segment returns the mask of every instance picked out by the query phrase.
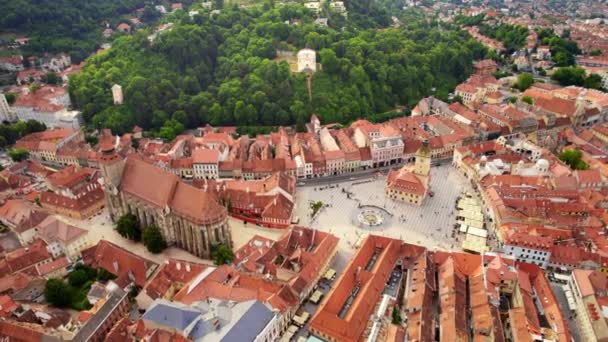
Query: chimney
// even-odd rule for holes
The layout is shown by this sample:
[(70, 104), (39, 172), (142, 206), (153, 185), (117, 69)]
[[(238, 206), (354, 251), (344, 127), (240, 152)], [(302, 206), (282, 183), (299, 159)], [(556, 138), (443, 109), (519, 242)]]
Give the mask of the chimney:
[(191, 270), (190, 265), (191, 264), (187, 263), (185, 265), (186, 272), (190, 272)]
[(113, 265), (115, 272), (118, 272), (119, 268), (119, 266), (116, 260), (115, 262), (114, 260)]
[(179, 261), (176, 265), (176, 268), (179, 272), (181, 269), (181, 264)]

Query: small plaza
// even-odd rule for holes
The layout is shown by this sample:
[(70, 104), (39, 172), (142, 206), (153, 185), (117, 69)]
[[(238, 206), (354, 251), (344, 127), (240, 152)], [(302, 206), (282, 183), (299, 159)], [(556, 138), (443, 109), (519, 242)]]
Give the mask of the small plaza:
[[(340, 238), (340, 254), (335, 266), (339, 270), (345, 266), (356, 248), (357, 241), (368, 234), (374, 234), (403, 240), (408, 243), (421, 245), (433, 250), (460, 250), (460, 244), (452, 234), (456, 220), (456, 213), (455, 203), (464, 193), (471, 192), (470, 183), (449, 164), (434, 166), (431, 172), (431, 190), (434, 196), (427, 196), (422, 206), (403, 203), (388, 199), (384, 194), (386, 174), (376, 174), (369, 177), (355, 179), (335, 184), (313, 185), (298, 188), (297, 197), (297, 206), (294, 213), (300, 220), (300, 224), (329, 232)], [(310, 216), (310, 201), (321, 201), (325, 205), (312, 220)]]

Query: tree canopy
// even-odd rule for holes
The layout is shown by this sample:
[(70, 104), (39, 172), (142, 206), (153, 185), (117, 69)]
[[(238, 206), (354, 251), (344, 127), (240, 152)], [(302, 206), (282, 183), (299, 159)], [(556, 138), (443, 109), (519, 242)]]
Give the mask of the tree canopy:
[(521, 91), (524, 91), (530, 87), (534, 82), (534, 78), (532, 74), (528, 73), (522, 73), (517, 76), (517, 81), (515, 84), (515, 88), (516, 88)]
[(559, 159), (569, 166), (572, 170), (585, 170), (589, 169), (588, 164), (582, 160), (582, 152), (577, 149), (565, 149), (558, 155)]
[(71, 287), (61, 279), (51, 278), (46, 282), (45, 287), (45, 297), (48, 302), (53, 306), (58, 307), (68, 307), (70, 304), (70, 297)]
[(505, 24), (493, 25), (483, 24), (479, 26), (479, 32), (484, 35), (501, 41), (508, 52), (520, 49), (526, 44), (529, 33), (528, 29), (525, 26)]
[(212, 258), (213, 258), (216, 265), (222, 265), (231, 263), (234, 258), (234, 254), (233, 254), (232, 250), (225, 245), (224, 244), (220, 244), (216, 246), (215, 246), (212, 251)]
[(8, 155), (10, 156), (13, 161), (18, 162), (22, 161), (28, 158), (29, 156), (29, 152), (27, 149), (21, 148), (13, 148), (8, 151)]
[(119, 218), (115, 228), (118, 233), (122, 236), (128, 239), (135, 241), (141, 241), (141, 232), (139, 223), (136, 216), (132, 214), (128, 213)]
[(577, 67), (562, 67), (557, 69), (551, 77), (552, 80), (557, 81), (560, 85), (567, 86), (571, 85), (578, 86), (595, 89), (602, 90), (602, 79), (600, 75), (594, 74), (587, 75), (585, 70), (581, 68)]
[(556, 35), (552, 29), (541, 28), (537, 30), (539, 42), (540, 40), (543, 45), (549, 45), (552, 57), (552, 61), (556, 63), (556, 65), (562, 67), (575, 65), (575, 56), (581, 53), (577, 43), (575, 41)]
[[(411, 106), (435, 90), (435, 96), (447, 99), (448, 93), (472, 73), (472, 60), (482, 58), (487, 54), (484, 47), (454, 25), (427, 21), (418, 14), (409, 12), (399, 17), (405, 24), (399, 28), (375, 29), (385, 25), (382, 12), (360, 0), (347, 3), (354, 11), (343, 30), (314, 24), (314, 16), (301, 4), (288, 4), (278, 7), (257, 5), (246, 8), (231, 7), (210, 18), (206, 12), (192, 18), (187, 15), (179, 18), (171, 30), (160, 34), (151, 42), (147, 39), (148, 31), (120, 37), (113, 42), (113, 48), (91, 57), (81, 73), (72, 77), (69, 88), (73, 104), (82, 110), (85, 121), (95, 127), (101, 125), (119, 133), (129, 131), (136, 124), (168, 140), (182, 127), (191, 128), (206, 124), (217, 125), (257, 126), (292, 125), (315, 111), (324, 122), (347, 123), (355, 119), (389, 111), (399, 105)], [(277, 51), (295, 52), (305, 47), (317, 50), (317, 60), (323, 67), (312, 76), (312, 99), (308, 94), (305, 74), (293, 73), (286, 58), (277, 58)], [(123, 85), (125, 105), (113, 106), (110, 88), (115, 83)], [(375, 12), (370, 22), (355, 13)], [(298, 25), (288, 24), (298, 20)]]
[(144, 229), (143, 236), (143, 242), (147, 249), (152, 253), (157, 254), (163, 251), (167, 246), (167, 245), (158, 227), (154, 226), (151, 226)]
[(56, 0), (52, 2), (19, 0), (0, 2), (0, 31), (17, 31), (26, 35), (30, 38), (29, 43), (23, 48), (26, 55), (39, 54), (47, 52), (53, 53), (66, 52), (71, 55), (73, 63), (79, 63), (99, 46), (104, 22), (115, 25), (122, 21), (126, 21), (124, 15), (144, 6), (149, 1), (145, 0), (121, 0), (87, 1)]

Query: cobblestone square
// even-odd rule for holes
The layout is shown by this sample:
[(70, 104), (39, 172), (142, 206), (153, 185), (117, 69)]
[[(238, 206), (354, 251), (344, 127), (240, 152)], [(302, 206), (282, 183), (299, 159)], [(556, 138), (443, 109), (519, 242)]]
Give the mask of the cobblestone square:
[[(460, 241), (456, 241), (452, 236), (456, 214), (455, 205), (457, 198), (465, 192), (471, 191), (469, 182), (449, 164), (433, 167), (431, 173), (431, 191), (435, 193), (433, 197), (428, 196), (421, 207), (394, 201), (386, 198), (384, 193), (386, 174), (351, 180), (347, 182), (299, 187), (297, 193), (297, 205), (294, 215), (299, 217), (301, 225), (308, 226), (332, 233), (340, 238), (340, 253), (335, 266), (341, 271), (355, 251), (353, 247), (361, 236), (370, 233), (404, 240), (409, 243), (422, 245), (432, 250), (460, 250)], [(384, 212), (384, 221), (376, 226), (364, 226), (358, 219), (363, 209), (358, 206), (363, 205), (364, 209), (377, 207), (378, 211)], [(310, 218), (310, 201), (321, 201), (326, 205), (314, 219)], [(350, 199), (347, 192), (351, 193)]]

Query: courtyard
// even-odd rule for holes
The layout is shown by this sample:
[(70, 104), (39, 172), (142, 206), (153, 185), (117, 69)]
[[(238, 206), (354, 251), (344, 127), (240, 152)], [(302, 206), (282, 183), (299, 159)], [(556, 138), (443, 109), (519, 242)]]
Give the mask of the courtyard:
[[(460, 250), (460, 242), (456, 241), (452, 236), (456, 215), (455, 204), (458, 197), (467, 192), (472, 192), (469, 182), (450, 165), (446, 165), (434, 166), (431, 171), (431, 190), (435, 196), (428, 196), (421, 207), (387, 199), (384, 194), (386, 174), (378, 174), (368, 177), (355, 179), (340, 183), (298, 187), (296, 205), (294, 216), (299, 217), (301, 225), (308, 226), (332, 233), (340, 238), (339, 252), (335, 266), (339, 272), (344, 268), (354, 253), (357, 241), (369, 233), (403, 240), (408, 243), (425, 246), (431, 250)], [(314, 218), (310, 217), (310, 201), (322, 201), (325, 205)]]

